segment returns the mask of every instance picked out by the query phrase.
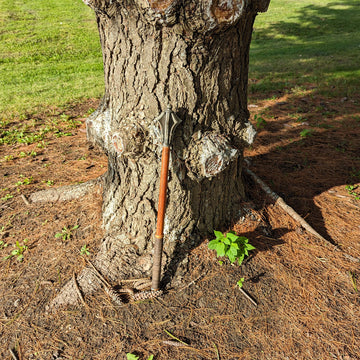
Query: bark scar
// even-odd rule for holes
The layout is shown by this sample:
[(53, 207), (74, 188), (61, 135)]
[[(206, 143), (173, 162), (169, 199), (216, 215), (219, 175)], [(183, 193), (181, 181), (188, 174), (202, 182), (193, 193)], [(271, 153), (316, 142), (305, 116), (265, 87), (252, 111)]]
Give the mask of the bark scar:
[(151, 8), (158, 11), (163, 12), (170, 7), (174, 5), (177, 1), (178, 0), (148, 0), (148, 2)]
[(213, 16), (218, 23), (222, 23), (233, 22), (237, 20), (241, 13), (244, 6), (244, 0), (214, 0), (210, 8)]

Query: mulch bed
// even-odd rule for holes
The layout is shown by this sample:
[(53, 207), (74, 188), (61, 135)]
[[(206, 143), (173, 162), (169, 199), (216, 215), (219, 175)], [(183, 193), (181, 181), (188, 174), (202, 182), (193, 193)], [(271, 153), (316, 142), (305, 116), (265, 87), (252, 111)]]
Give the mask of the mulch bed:
[[(154, 359), (343, 359), (360, 359), (360, 299), (358, 291), (360, 287), (360, 201), (357, 197), (360, 187), (360, 127), (359, 98), (327, 98), (315, 93), (313, 89), (301, 94), (278, 94), (275, 100), (252, 100), (250, 107), (253, 122), (262, 125), (255, 143), (244, 155), (250, 160), (250, 168), (259, 176), (327, 240), (338, 246), (337, 250), (308, 233), (283, 210), (276, 205), (251, 178), (244, 174), (248, 198), (244, 204), (243, 217), (234, 220), (231, 229), (248, 238), (256, 249), (240, 267), (224, 261), (221, 266), (213, 251), (208, 250), (206, 240), (189, 254), (188, 261), (182, 265), (187, 270), (179, 288), (170, 289), (162, 298), (129, 304), (122, 307), (115, 306), (102, 290), (85, 298), (86, 306), (80, 304), (51, 312), (48, 305), (74, 273), (78, 274), (86, 265), (81, 249), (85, 244), (91, 258), (96, 254), (99, 241), (103, 235), (101, 227), (101, 197), (97, 193), (62, 203), (39, 203), (27, 205), (21, 196), (46, 188), (86, 181), (97, 177), (106, 171), (106, 158), (87, 143), (83, 124), (71, 130), (73, 136), (53, 137), (50, 132), (45, 140), (49, 143), (41, 149), (34, 145), (0, 145), (1, 197), (14, 196), (0, 202), (0, 257), (4, 258), (10, 254), (16, 241), (27, 246), (22, 263), (16, 260), (16, 256), (0, 262), (0, 359), (39, 359), (126, 359), (126, 353), (136, 354), (142, 360), (154, 354)], [(94, 101), (67, 109), (67, 115), (83, 122), (81, 117)], [(245, 278), (243, 289), (258, 303), (257, 307), (241, 293), (236, 284), (241, 277)], [(57, 115), (53, 109), (52, 114), (36, 114), (37, 124)], [(70, 240), (54, 236), (65, 228), (72, 229)], [(20, 151), (29, 155), (34, 150), (37, 156), (19, 156)], [(32, 114), (24, 121), (34, 124)], [(30, 184), (16, 184), (32, 178)]]

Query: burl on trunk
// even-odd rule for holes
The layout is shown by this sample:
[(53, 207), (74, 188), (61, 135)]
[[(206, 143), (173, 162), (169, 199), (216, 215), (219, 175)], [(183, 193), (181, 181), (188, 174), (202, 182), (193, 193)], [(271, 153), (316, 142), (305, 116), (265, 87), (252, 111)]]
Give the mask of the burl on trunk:
[(107, 234), (96, 262), (111, 279), (134, 276), (150, 271), (158, 202), (161, 154), (161, 137), (159, 125), (153, 120), (170, 105), (182, 122), (175, 131), (171, 147), (164, 235), (163, 265), (167, 271), (165, 277), (171, 278), (177, 265), (186, 255), (186, 251), (197, 244), (200, 236), (221, 228), (241, 213), (241, 203), (244, 193), (241, 175), (243, 147), (253, 141), (255, 132), (248, 120), (247, 93), (249, 50), (254, 19), (259, 11), (266, 11), (270, 0), (83, 0), (95, 11), (103, 53), (105, 92), (101, 105), (87, 121), (87, 132), (89, 140), (101, 146), (108, 156), (108, 171), (105, 176), (103, 199), (103, 223)]

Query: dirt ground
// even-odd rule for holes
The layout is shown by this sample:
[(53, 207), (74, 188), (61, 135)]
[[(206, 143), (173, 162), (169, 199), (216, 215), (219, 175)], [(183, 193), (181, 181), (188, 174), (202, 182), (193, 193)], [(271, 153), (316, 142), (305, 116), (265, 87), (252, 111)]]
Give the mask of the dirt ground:
[[(103, 291), (85, 297), (86, 306), (80, 304), (49, 312), (49, 304), (69, 280), (86, 266), (85, 258), (93, 259), (103, 235), (101, 227), (101, 194), (94, 192), (80, 199), (61, 202), (25, 203), (35, 191), (93, 180), (106, 171), (106, 158), (87, 143), (84, 128), (84, 119), (89, 108), (95, 108), (98, 101), (92, 100), (63, 109), (49, 109), (47, 113), (31, 114), (2, 123), (3, 139), (15, 133), (14, 141), (0, 145), (0, 215), (0, 359), (38, 359), (51, 360), (70, 359), (123, 360), (128, 352), (147, 360), (152, 354), (155, 359), (222, 359), (334, 359), (349, 360), (360, 359), (360, 194), (360, 97), (344, 98), (329, 98), (319, 95), (310, 85), (307, 90), (270, 94), (267, 99), (250, 99), (249, 106), (253, 123), (259, 127), (256, 143), (244, 152), (250, 163), (249, 167), (330, 243), (337, 245), (337, 249), (308, 233), (270, 198), (249, 176), (244, 174), (248, 197), (243, 205), (243, 217), (233, 220), (232, 229), (248, 238), (256, 249), (241, 266), (232, 266), (226, 260), (221, 266), (213, 251), (207, 249), (208, 239), (190, 253), (182, 287), (170, 289), (162, 298), (130, 304), (121, 307), (114, 305)], [(42, 134), (42, 138), (29, 145), (18, 142), (28, 134)], [(256, 301), (257, 307), (240, 292), (236, 284), (241, 277), (245, 279), (243, 289)], [(6, 259), (17, 248), (17, 253)]]

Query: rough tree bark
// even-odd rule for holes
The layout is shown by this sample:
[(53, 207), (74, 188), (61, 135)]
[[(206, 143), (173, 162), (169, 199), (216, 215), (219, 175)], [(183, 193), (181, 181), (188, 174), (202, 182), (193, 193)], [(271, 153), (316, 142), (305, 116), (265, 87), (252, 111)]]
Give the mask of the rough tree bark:
[[(154, 232), (156, 225), (157, 203), (160, 173), (161, 139), (159, 128), (154, 119), (169, 105), (183, 121), (176, 130), (172, 146), (168, 187), (168, 202), (165, 221), (164, 266), (168, 278), (172, 276), (179, 261), (185, 257), (186, 250), (196, 245), (200, 235), (221, 228), (240, 213), (244, 192), (241, 176), (243, 146), (253, 141), (255, 132), (248, 120), (247, 91), (249, 52), (253, 23), (258, 12), (266, 11), (270, 0), (83, 0), (95, 11), (103, 54), (105, 82), (105, 95), (99, 108), (87, 121), (88, 140), (101, 146), (108, 156), (108, 171), (105, 176), (103, 196), (103, 223), (107, 234), (96, 263), (112, 279), (135, 276), (150, 271)], [(79, 284), (86, 287), (85, 274), (79, 277)]]

